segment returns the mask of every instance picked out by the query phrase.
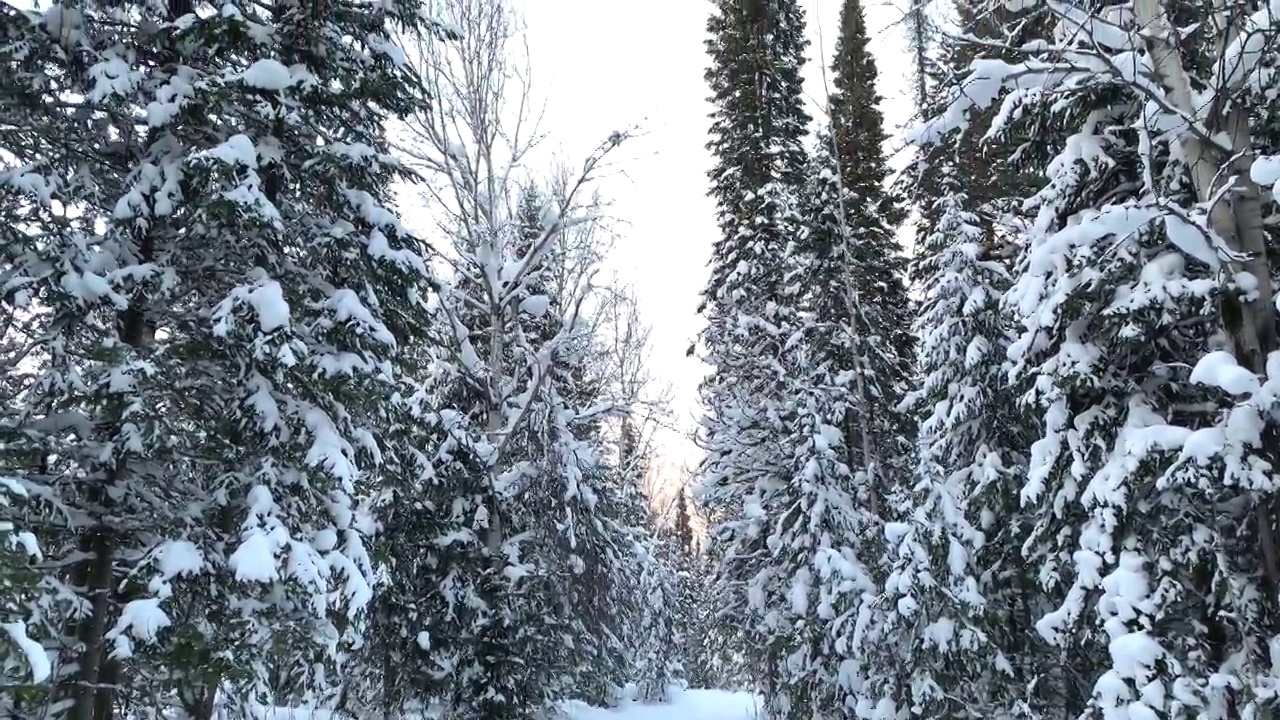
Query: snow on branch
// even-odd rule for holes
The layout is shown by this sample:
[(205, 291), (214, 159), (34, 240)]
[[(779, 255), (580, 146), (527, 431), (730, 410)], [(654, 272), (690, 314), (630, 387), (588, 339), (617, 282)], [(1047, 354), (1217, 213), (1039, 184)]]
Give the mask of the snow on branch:
[[(443, 6), (438, 21), (454, 30), (446, 36), (429, 34), (406, 39), (406, 54), (433, 100), (430, 108), (401, 121), (397, 130), (397, 149), (422, 180), (415, 189), (444, 242), (439, 244), (452, 273), (442, 273), (437, 286), (441, 357), (454, 365), (450, 373), (476, 392), (465, 412), (478, 420), (468, 443), (486, 463), (492, 487), (504, 486), (504, 466), (512, 461), (514, 444), (526, 437), (555, 392), (551, 385), (589, 344), (590, 329), (584, 320), (595, 298), (594, 278), (602, 255), (602, 202), (589, 190), (608, 165), (612, 153), (633, 134), (631, 130), (610, 132), (578, 165), (549, 178), (530, 170), (531, 154), (544, 139), (531, 98), (527, 51), (522, 47), (520, 22), (502, 0), (456, 0)], [(582, 414), (553, 412), (555, 423), (571, 423)], [(587, 416), (605, 412), (604, 406), (593, 405)]]
[[(948, 134), (968, 128), (971, 114), (987, 110), (1003, 96), (1004, 102), (985, 138), (991, 138), (1002, 132), (1019, 105), (1050, 101), (1056, 106), (1074, 94), (1104, 86), (1125, 86), (1147, 105), (1150, 121), (1163, 129), (1189, 133), (1206, 144), (1213, 144), (1212, 135), (1205, 128), (1203, 112), (1189, 113), (1158, 80), (1147, 37), (1129, 9), (1116, 5), (1091, 14), (1072, 4), (1052, 0), (1042, 9), (1058, 20), (1051, 40), (1036, 39), (1013, 47), (1007, 41), (979, 38), (969, 34), (947, 34), (949, 41), (984, 51), (990, 56), (973, 59), (967, 75), (953, 91), (942, 112), (923, 121), (907, 133), (908, 142), (919, 145), (935, 144)], [(1012, 51), (1026, 57), (1013, 63), (1001, 58)]]

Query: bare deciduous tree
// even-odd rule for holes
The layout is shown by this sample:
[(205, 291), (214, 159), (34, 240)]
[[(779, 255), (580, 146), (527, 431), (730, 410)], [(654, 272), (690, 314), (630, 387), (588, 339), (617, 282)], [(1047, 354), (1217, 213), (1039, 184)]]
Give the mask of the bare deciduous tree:
[[(441, 308), (453, 329), (452, 348), (458, 367), (486, 394), (485, 433), (494, 449), (488, 460), (493, 485), (499, 485), (507, 442), (524, 418), (528, 402), (547, 379), (555, 346), (569, 342), (588, 297), (596, 263), (591, 257), (561, 273), (563, 328), (550, 342), (537, 347), (519, 330), (519, 299), (550, 253), (589, 230), (598, 217), (598, 203), (585, 192), (605, 165), (606, 156), (626, 138), (616, 131), (585, 159), (577, 173), (563, 172), (550, 187), (551, 193), (541, 211), (539, 236), (525, 247), (520, 244), (515, 227), (518, 193), (529, 175), (529, 155), (542, 139), (532, 110), (527, 55), (519, 66), (513, 47), (520, 39), (520, 23), (502, 0), (448, 0), (437, 4), (434, 14), (453, 30), (452, 37), (421, 36), (409, 45), (408, 54), (434, 101), (429, 112), (404, 119), (399, 148), (423, 176), (422, 190), (437, 218), (436, 228), (449, 242), (441, 257), (452, 266), (455, 282), (441, 287)], [(493, 507), (489, 546), (496, 555), (504, 534), (499, 508)], [(510, 361), (513, 350), (529, 359), (528, 370)], [(476, 295), (454, 291), (463, 282), (480, 290)], [(524, 408), (513, 415), (505, 408), (524, 399)], [(472, 338), (483, 334), (488, 347), (473, 347)]]

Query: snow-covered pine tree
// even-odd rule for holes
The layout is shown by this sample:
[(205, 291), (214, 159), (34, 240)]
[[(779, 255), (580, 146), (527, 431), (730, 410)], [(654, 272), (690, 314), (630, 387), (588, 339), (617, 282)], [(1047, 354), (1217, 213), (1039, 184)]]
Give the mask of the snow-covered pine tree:
[[(40, 471), (47, 462), (38, 442), (29, 442), (25, 391), (34, 381), (47, 354), (37, 333), (44, 327), (31, 316), (38, 313), (52, 314), (48, 308), (31, 309), (31, 291), (24, 287), (24, 278), (14, 272), (23, 256), (31, 250), (23, 235), (49, 230), (53, 220), (39, 202), (46, 174), (73, 175), (73, 160), (66, 151), (77, 131), (70, 116), (48, 112), (57, 90), (47, 81), (57, 63), (78, 67), (85, 59), (76, 50), (75, 27), (62, 37), (45, 29), (43, 14), (7, 4), (0, 8), (0, 91), (7, 99), (0, 107), (0, 126), (7, 129), (0, 139), (5, 154), (0, 159), (0, 415), (0, 597), (0, 684), (10, 690), (0, 695), (0, 712), (15, 717), (47, 703), (47, 682), (54, 670), (46, 649), (58, 631), (56, 614), (48, 612), (57, 577), (43, 565), (37, 534), (52, 508), (29, 494), (28, 475)], [(83, 136), (76, 141), (88, 148), (95, 138)], [(73, 193), (63, 189), (58, 199), (65, 202)], [(42, 160), (41, 173), (32, 172)]]
[[(446, 509), (436, 504), (437, 465), (441, 458), (432, 452), (448, 440), (447, 428), (438, 423), (423, 422), (422, 414), (442, 405), (455, 406), (475, 391), (450, 373), (441, 377), (435, 374), (448, 367), (438, 361), (444, 350), (431, 341), (412, 349), (414, 360), (407, 369), (406, 382), (412, 385), (392, 400), (408, 416), (388, 433), (395, 441), (385, 452), (396, 454), (407, 471), (382, 478), (374, 489), (374, 512), (379, 524), (370, 550), (375, 569), (375, 593), (362, 645), (358, 652), (358, 672), (349, 686), (349, 696), (358, 717), (387, 719), (427, 706), (441, 695), (439, 674), (446, 670), (433, 663), (427, 629), (437, 617), (436, 598), (441, 591), (437, 570), (442, 556), (449, 554), (447, 545), (435, 552), (423, 551), (442, 536), (448, 523)], [(445, 458), (451, 457), (447, 444), (440, 451)]]
[[(559, 650), (548, 653), (561, 662), (566, 679), (557, 695), (601, 705), (614, 701), (629, 682), (635, 680), (636, 643), (630, 641), (640, 614), (626, 611), (643, 595), (642, 584), (646, 579), (641, 563), (652, 556), (646, 525), (645, 499), (631, 472), (641, 464), (633, 458), (611, 452), (604, 422), (617, 414), (621, 406), (611, 389), (611, 364), (599, 350), (605, 338), (598, 315), (615, 293), (611, 288), (595, 289), (593, 280), (612, 238), (606, 226), (599, 219), (566, 227), (528, 287), (529, 297), (547, 297), (556, 313), (547, 313), (551, 331), (562, 335), (555, 359), (557, 369), (547, 383), (553, 410), (548, 434), (541, 442), (561, 449), (561, 457), (567, 461), (566, 447), (572, 447), (582, 478), (564, 478), (585, 488), (587, 502), (553, 533), (560, 543), (559, 554), (546, 558), (545, 565), (566, 564), (570, 573), (550, 578), (541, 592), (560, 609)], [(536, 242), (542, 224), (539, 218), (547, 199), (527, 194), (517, 220), (528, 243)], [(564, 483), (550, 482), (542, 487), (548, 509), (564, 505)], [(535, 526), (547, 520), (534, 510), (526, 521)], [(569, 173), (561, 172), (557, 184), (562, 193), (568, 186)], [(598, 217), (602, 210), (598, 196), (590, 202), (591, 212)], [(589, 317), (582, 308), (589, 302), (595, 307)]]
[(901, 199), (886, 188), (889, 170), (884, 151), (885, 136), (876, 85), (877, 69), (869, 45), (862, 0), (845, 0), (840, 9), (840, 31), (831, 68), (833, 89), (828, 100), (830, 132), (820, 134), (817, 159), (813, 164), (817, 196), (806, 211), (812, 226), (808, 246), (817, 256), (817, 270), (824, 273), (808, 300), (810, 308), (823, 320), (841, 319), (848, 327), (814, 358), (831, 359), (836, 375), (845, 374), (855, 397), (856, 415), (844, 414), (846, 446), (861, 457), (846, 456), (856, 470), (870, 474), (871, 495), (864, 499), (872, 513), (883, 513), (875, 496), (894, 486), (910, 468), (909, 443), (913, 433), (911, 420), (896, 407), (910, 386), (915, 343), (911, 330), (912, 313), (906, 289), (907, 261), (895, 239), (896, 228), (905, 218)]
[[(542, 266), (530, 271), (524, 288), (515, 290), (500, 316), (491, 316), (483, 335), (502, 334), (510, 345), (505, 356), (484, 355), (488, 368), (510, 368), (502, 387), (503, 425), (486, 442), (508, 450), (500, 465), (480, 454), (496, 477), (486, 485), (490, 518), (501, 518), (501, 564), (491, 569), (493, 551), (483, 545), (479, 595), (489, 607), (477, 617), (479, 657), (473, 657), (474, 676), (456, 700), (495, 691), (502, 692), (502, 707), (520, 713), (554, 699), (577, 696), (600, 705), (625, 681), (626, 656), (615, 640), (620, 635), (612, 609), (622, 602), (619, 583), (631, 538), (620, 518), (629, 500), (610, 486), (609, 473), (591, 442), (595, 396), (582, 369), (588, 347), (579, 309), (589, 288), (578, 284), (568, 295), (553, 300), (539, 278), (554, 253), (532, 254), (532, 246), (492, 257), (509, 266), (513, 259), (531, 258)], [(564, 230), (541, 225), (536, 243), (555, 243)], [(473, 452), (487, 452), (486, 445), (473, 437), (467, 441)], [(543, 217), (549, 204), (572, 202), (547, 196), (540, 210)], [(438, 467), (436, 476), (447, 479), (450, 475)], [(517, 215), (514, 232), (524, 230)], [(484, 535), (486, 542), (498, 542), (496, 536)]]
[(780, 361), (785, 369), (784, 411), (779, 414), (778, 434), (788, 451), (785, 480), (787, 502), (771, 520), (769, 544), (776, 575), (769, 599), (780, 623), (791, 629), (792, 641), (780, 669), (786, 679), (786, 693), (778, 699), (776, 712), (806, 714), (842, 706), (841, 686), (852, 679), (845, 661), (854, 653), (840, 633), (851, 631), (865, 610), (865, 600), (876, 588), (876, 557), (884, 544), (879, 539), (881, 524), (874, 509), (884, 488), (867, 476), (869, 449), (876, 440), (868, 421), (868, 436), (860, 437), (857, 423), (865, 422), (857, 392), (877, 380), (855, 365), (858, 339), (850, 310), (856, 298), (851, 294), (848, 233), (842, 229), (840, 184), (828, 146), (817, 147), (802, 202), (810, 226), (789, 258), (789, 282), (805, 289), (796, 300), (794, 322)]
[[(949, 143), (921, 147), (909, 174), (919, 207), (914, 273), (919, 296), (917, 372), (921, 383), (903, 403), (919, 420), (914, 482), (901, 488), (888, 561), (893, 565), (886, 583), (880, 634), (894, 638), (868, 664), (898, 669), (885, 674), (877, 695), (928, 714), (998, 716), (1011, 712), (1031, 686), (1023, 670), (1045, 657), (1033, 651), (1022, 619), (1027, 603), (1039, 601), (1036, 574), (1021, 557), (1020, 509), (1017, 496), (1033, 431), (1018, 402), (1023, 389), (1008, 382), (1005, 356), (1014, 336), (1012, 319), (1000, 303), (1011, 282), (1009, 250), (1013, 229), (1000, 222), (1009, 198), (1023, 189), (1008, 162), (1009, 144), (979, 142), (991, 119), (991, 112), (972, 118), (969, 130)], [(946, 106), (954, 75), (967, 73), (976, 46), (944, 35), (926, 53), (919, 73), (923, 80), (920, 113), (927, 117)], [(1005, 12), (957, 1), (954, 8), (962, 33), (985, 36)], [(946, 7), (918, 8), (936, 16)]]
[[(506, 2), (465, 0), (448, 5), (442, 18), (460, 32), (447, 43), (428, 37), (410, 48), (411, 60), (424, 77), (436, 104), (432, 112), (405, 117), (405, 148), (423, 173), (422, 189), (449, 247), (434, 317), (437, 336), (435, 364), (413, 401), (423, 428), (422, 452), (429, 465), (423, 482), (409, 489), (435, 521), (415, 524), (400, 545), (417, 544), (424, 559), (392, 569), (387, 582), (407, 601), (415, 588), (436, 588), (413, 608), (403, 601), (385, 608), (378, 642), (403, 643), (412, 638), (420, 649), (403, 668), (396, 702), (437, 698), (458, 718), (521, 718), (550, 702), (579, 693), (600, 704), (622, 683), (612, 668), (625, 666), (619, 647), (610, 643), (607, 606), (615, 601), (618, 561), (630, 548), (608, 516), (611, 501), (594, 439), (596, 382), (584, 363), (591, 346), (584, 309), (597, 256), (572, 254), (574, 234), (600, 212), (583, 195), (605, 157), (626, 136), (615, 132), (587, 159), (580, 173), (533, 193), (522, 192), (523, 162), (535, 136), (522, 135), (530, 119), (509, 71), (516, 19)], [(509, 116), (518, 102), (526, 115)]]
[(681, 557), (678, 565), (679, 595), (683, 609), (679, 619), (681, 627), (679, 634), (686, 642), (684, 653), (687, 684), (693, 688), (742, 687), (748, 683), (734, 673), (734, 668), (741, 664), (733, 660), (733, 653), (740, 652), (726, 637), (733, 637), (734, 629), (725, 627), (717, 618), (718, 610), (713, 601), (716, 581), (711, 559), (704, 551), (706, 537), (697, 528), (706, 528), (708, 524), (706, 517), (700, 517), (700, 504), (693, 496), (693, 488), (682, 478), (682, 490), (674, 509), (672, 530), (681, 549)]
[(706, 74), (715, 107), (709, 146), (716, 160), (710, 174), (720, 233), (713, 248), (709, 280), (700, 309), (709, 321), (699, 337), (712, 372), (699, 388), (705, 413), (701, 435), (707, 453), (699, 472), (702, 497), (714, 525), (710, 549), (715, 557), (716, 588), (712, 600), (726, 629), (742, 636), (725, 655), (741, 654), (752, 675), (764, 684), (771, 705), (787, 713), (785, 660), (794, 642), (780, 615), (785, 589), (796, 567), (775, 565), (772, 527), (794, 502), (789, 489), (791, 453), (784, 440), (786, 394), (781, 354), (791, 332), (797, 287), (788, 285), (786, 267), (791, 250), (804, 229), (797, 202), (804, 183), (805, 153), (802, 142), (809, 118), (803, 107), (801, 72), (806, 44), (803, 14), (794, 0), (720, 0), (708, 24), (711, 66)]
[(663, 531), (661, 514), (653, 512), (655, 489), (647, 484), (655, 449), (655, 431), (669, 415), (667, 387), (659, 385), (650, 370), (651, 330), (640, 313), (639, 299), (630, 287), (620, 286), (605, 288), (593, 318), (596, 348), (592, 365), (594, 374), (601, 378), (599, 406), (610, 411), (600, 433), (612, 473), (605, 487), (615, 509), (605, 514), (628, 531), (632, 545), (620, 569), (626, 588), (609, 612), (615, 616), (626, 659), (626, 701), (659, 702), (669, 699), (669, 689), (684, 682), (683, 642), (679, 634), (677, 554)]
[[(100, 441), (120, 430), (120, 402), (105, 408), (99, 384), (122, 356), (102, 338), (113, 336), (117, 308), (100, 300), (112, 287), (91, 271), (94, 260), (111, 256), (92, 245), (93, 223), (104, 217), (94, 195), (119, 193), (123, 170), (85, 163), (81, 150), (91, 158), (112, 149), (104, 123), (83, 106), (68, 105), (68, 112), (50, 110), (61, 105), (60, 93), (89, 91), (96, 47), (87, 22), (98, 8), (70, 9), (55, 5), (45, 13), (24, 13), (9, 5), (4, 10), (3, 74), (7, 98), (0, 121), (6, 127), (0, 184), (0, 207), (5, 233), (0, 288), (6, 322), (4, 338), (11, 351), (4, 366), (4, 417), (0, 473), (23, 498), (21, 521), (37, 535), (48, 561), (28, 566), (27, 553), (6, 554), (30, 592), (24, 599), (25, 634), (52, 650), (61, 639), (86, 641), (53, 665), (63, 701), (52, 708), (59, 714), (73, 710), (87, 718), (98, 698), (111, 698), (116, 665), (105, 658), (104, 630), (71, 620), (74, 607), (88, 598), (97, 599), (90, 615), (104, 623), (115, 615), (117, 596), (86, 576), (89, 566), (110, 570), (92, 544), (103, 513), (103, 489), (111, 483), (112, 449)], [(119, 549), (125, 556), (139, 549), (132, 541), (138, 507), (122, 497)], [(50, 695), (43, 692), (17, 692), (14, 712), (35, 713), (49, 708)], [(102, 281), (97, 294), (81, 301), (78, 269)], [(109, 664), (96, 693), (77, 684)], [(26, 659), (47, 665), (46, 651), (26, 644)], [(127, 372), (119, 373), (117, 388), (127, 384)], [(135, 422), (145, 426), (147, 413), (136, 413)]]
[(68, 117), (85, 135), (74, 142), (56, 133), (13, 136), (19, 167), (0, 174), (17, 216), (4, 218), (19, 233), (5, 260), (5, 303), (17, 308), (21, 336), (41, 339), (46, 352), (15, 396), (22, 409), (12, 428), (20, 440), (4, 445), (6, 471), (52, 510), (40, 527), (49, 591), (40, 604), (45, 623), (62, 633), (54, 714), (109, 719), (126, 683), (133, 699), (177, 704), (196, 717), (208, 717), (219, 684), (232, 702), (248, 702), (267, 690), (272, 641), (288, 639), (290, 669), (301, 698), (333, 689), (353, 616), (368, 598), (368, 568), (362, 538), (368, 528), (357, 502), (364, 473), (392, 472), (378, 453), (401, 342), (408, 340), (425, 296), (425, 265), (387, 208), (388, 182), (401, 171), (385, 151), (381, 125), (388, 115), (418, 108), (424, 98), (397, 60), (388, 29), (424, 27), (416, 3), (358, 11), (339, 2), (314, 15), (297, 6), (226, 6), (218, 17), (200, 17), (191, 4), (176, 0), (161, 8), (132, 3), (54, 5), (27, 29), (37, 48), (55, 38), (65, 71), (43, 97), (55, 126)]
[(991, 226), (967, 209), (969, 200), (954, 163), (931, 169), (940, 195), (930, 210), (930, 232), (918, 246), (922, 299), (917, 328), (920, 335), (919, 366), (923, 383), (908, 401), (921, 418), (914, 486), (899, 493), (901, 520), (893, 526), (892, 571), (886, 584), (884, 634), (895, 637), (895, 646), (880, 659), (900, 669), (880, 690), (897, 703), (952, 713), (967, 710), (983, 717), (1010, 712), (1012, 703), (1023, 695), (1024, 678), (1014, 676), (1011, 660), (1025, 661), (1027, 648), (1000, 642), (1019, 635), (1013, 616), (1035, 578), (1026, 573), (1019, 546), (1017, 484), (1026, 470), (1027, 424), (1005, 373), (1005, 353), (1013, 337), (1011, 323), (999, 304), (1012, 279), (1001, 261), (989, 255)]
[(841, 9), (841, 29), (834, 62), (834, 90), (829, 101), (831, 130), (820, 132), (803, 201), (808, 228), (788, 269), (793, 283), (803, 288), (785, 362), (788, 380), (788, 447), (792, 448), (790, 485), (795, 504), (775, 522), (776, 551), (792, 568), (783, 587), (788, 620), (803, 639), (788, 662), (805, 713), (815, 708), (853, 707), (865, 699), (865, 681), (879, 669), (856, 663), (878, 639), (865, 635), (872, 599), (884, 575), (884, 520), (895, 511), (885, 504), (908, 479), (912, 427), (897, 407), (910, 383), (912, 342), (904, 260), (894, 241), (894, 225), (903, 217), (898, 201), (883, 188), (888, 172), (882, 148), (884, 137), (875, 86), (875, 63), (871, 56), (860, 2), (848, 0)]
[(674, 578), (674, 597), (670, 611), (673, 616), (673, 635), (685, 685), (689, 687), (714, 687), (709, 678), (710, 664), (703, 654), (706, 650), (702, 628), (699, 620), (706, 598), (704, 592), (706, 578), (701, 573), (698, 545), (692, 523), (692, 505), (687, 488), (682, 481), (673, 504), (671, 525), (665, 532), (666, 547), (670, 557), (668, 563)]
[[(1024, 326), (1009, 355), (1044, 428), (1032, 448), (1022, 502), (1035, 513), (1032, 534), (1024, 546), (1028, 561), (1037, 564), (1052, 607), (1035, 625), (1041, 637), (1058, 648), (1069, 671), (1043, 667), (1037, 685), (1058, 695), (1034, 698), (1047, 710), (1075, 715), (1096, 711), (1221, 718), (1250, 715), (1268, 701), (1275, 656), (1265, 657), (1273, 627), (1276, 568), (1273, 520), (1274, 419), (1265, 359), (1276, 348), (1272, 285), (1275, 272), (1262, 216), (1265, 199), (1257, 186), (1271, 182), (1259, 125), (1274, 51), (1249, 44), (1274, 32), (1267, 7), (1199, 17), (1184, 3), (1141, 0), (1132, 4), (1033, 8), (1053, 19), (1051, 33), (1021, 47), (1027, 58), (978, 58), (947, 110), (923, 133), (932, 138), (1003, 95), (999, 123), (1019, 121), (1032, 127), (1022, 158), (1047, 160), (1043, 187), (1026, 201), (1032, 215), (1009, 301)], [(1185, 32), (1193, 18), (1206, 22), (1213, 32)]]
[(653, 703), (671, 700), (670, 690), (684, 683), (683, 642), (678, 623), (680, 595), (676, 549), (670, 538), (649, 534), (649, 527), (637, 528), (633, 563), (639, 574), (633, 605), (634, 623), (625, 639), (632, 644), (632, 680), (636, 687), (634, 700)]
[(692, 650), (697, 640), (696, 612), (704, 598), (698, 591), (693, 552), (683, 531), (687, 529), (687, 502), (686, 491), (682, 486), (676, 498), (676, 522), (670, 526), (660, 525), (654, 529), (651, 536), (656, 546), (663, 579), (660, 600), (653, 602), (649, 609), (661, 618), (660, 663), (653, 663), (659, 673), (649, 687), (661, 693), (651, 695), (649, 699), (666, 701), (671, 699), (670, 687), (689, 687), (695, 659)]

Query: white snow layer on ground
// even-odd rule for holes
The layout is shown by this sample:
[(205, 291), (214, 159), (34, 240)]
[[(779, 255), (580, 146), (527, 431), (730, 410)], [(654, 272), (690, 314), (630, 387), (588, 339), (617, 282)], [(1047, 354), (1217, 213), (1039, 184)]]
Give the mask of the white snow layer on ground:
[[(625, 703), (617, 708), (606, 709), (594, 707), (578, 701), (569, 701), (560, 706), (564, 720), (758, 720), (760, 713), (759, 698), (751, 693), (709, 689), (675, 690), (672, 702), (660, 704)], [(273, 707), (258, 713), (260, 720), (333, 720), (333, 714), (327, 711), (301, 708)]]
[(580, 702), (568, 702), (562, 708), (571, 720), (756, 720), (760, 715), (759, 698), (751, 693), (708, 689), (693, 689), (676, 692), (672, 702), (664, 704), (628, 704), (612, 709), (595, 708)]

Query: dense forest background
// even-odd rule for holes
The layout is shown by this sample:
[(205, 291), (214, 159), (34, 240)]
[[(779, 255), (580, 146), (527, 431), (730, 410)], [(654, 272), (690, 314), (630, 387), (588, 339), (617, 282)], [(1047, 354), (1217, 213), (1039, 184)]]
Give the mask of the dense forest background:
[(626, 231), (598, 187), (638, 130), (605, 132), (592, 153), (546, 166), (533, 153), (544, 139), (520, 60), (521, 22), (504, 0), (278, 0), (271, 2), (64, 0), (32, 9), (0, 3), (0, 713), (19, 719), (264, 718), (281, 708), (365, 718), (402, 716), (502, 720), (554, 717), (575, 701), (597, 707), (672, 702), (688, 687), (750, 690), (770, 719), (1055, 718), (1254, 720), (1272, 712), (1277, 688), (1277, 428), (1276, 233), (1275, 14), (1259, 2), (930, 0), (903, 9), (916, 112), (907, 170), (894, 174), (863, 5), (844, 0), (817, 110), (803, 98), (808, 19), (795, 0), (716, 0), (706, 27), (708, 119), (716, 229), (693, 353), (710, 368), (700, 388), (699, 463), (686, 484), (656, 488), (657, 432), (673, 421), (669, 384), (653, 370), (651, 322), (634, 290), (601, 270)]

